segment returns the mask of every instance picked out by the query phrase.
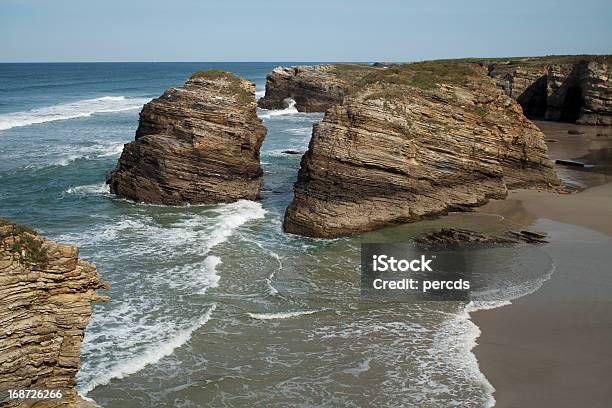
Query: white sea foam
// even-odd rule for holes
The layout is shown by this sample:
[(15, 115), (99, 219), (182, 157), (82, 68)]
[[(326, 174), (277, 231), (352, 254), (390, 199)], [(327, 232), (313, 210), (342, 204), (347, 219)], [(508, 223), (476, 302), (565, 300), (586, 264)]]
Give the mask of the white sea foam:
[(208, 256), (204, 261), (202, 278), (200, 294), (204, 294), (208, 288), (214, 288), (218, 287), (220, 277), (217, 272), (217, 266), (222, 263), (221, 259), (216, 256)]
[(435, 349), (453, 359), (456, 365), (469, 372), (483, 385), (488, 396), (485, 407), (495, 407), (495, 399), (493, 395), (495, 389), (480, 370), (476, 357), (472, 351), (477, 344), (477, 340), (481, 333), (479, 327), (473, 323), (470, 317), (470, 313), (480, 310), (487, 310), (510, 305), (512, 300), (531, 294), (540, 288), (554, 273), (555, 267), (553, 262), (550, 270), (540, 277), (513, 285), (502, 290), (493, 290), (477, 293), (477, 297), (488, 300), (471, 301), (456, 314), (443, 323), (443, 326), (435, 340)]
[(351, 368), (349, 368), (342, 371), (349, 374), (350, 374), (356, 377), (358, 377), (363, 373), (369, 371), (372, 358), (366, 358), (365, 360), (361, 362), (358, 366)]
[(26, 111), (8, 113), (0, 115), (0, 130), (5, 130), (17, 127), (43, 123), (91, 116), (92, 114), (99, 113), (116, 112), (137, 109), (143, 106), (150, 99), (144, 98), (127, 98), (124, 96), (105, 96), (99, 98), (82, 100), (75, 102), (60, 104), (52, 106), (37, 108)]
[(256, 99), (258, 100), (263, 97), (265, 96), (265, 90), (257, 90), (255, 93)]
[[(112, 219), (96, 228), (61, 237), (64, 241), (77, 243), (86, 251), (93, 247), (101, 258), (97, 262), (104, 264), (105, 257), (114, 260), (118, 257), (133, 258), (137, 261), (120, 273), (120, 293), (138, 293), (138, 296), (116, 297), (111, 293), (111, 301), (93, 315), (82, 346), (83, 364), (78, 380), (80, 392), (85, 394), (97, 386), (135, 373), (148, 365), (156, 363), (187, 342), (195, 330), (205, 324), (212, 310), (201, 318), (193, 315), (207, 298), (201, 295), (211, 288), (218, 287), (220, 279), (217, 269), (222, 262), (220, 257), (209, 254), (210, 250), (228, 240), (237, 229), (249, 221), (263, 217), (265, 212), (260, 203), (243, 200), (237, 202), (189, 210), (177, 218), (171, 211), (160, 219), (134, 205), (134, 212), (119, 219)], [(155, 266), (157, 262), (174, 266)]]
[(268, 119), (272, 117), (279, 116), (289, 115), (293, 114), (298, 113), (296, 106), (296, 101), (292, 99), (287, 99), (287, 108), (280, 110), (270, 110), (262, 109), (260, 114), (258, 116), (262, 119)]
[(261, 320), (285, 319), (304, 315), (308, 315), (316, 313), (323, 311), (321, 308), (320, 310), (316, 310), (296, 311), (290, 312), (268, 313), (247, 313), (248, 316), (254, 319)]
[(102, 157), (115, 156), (121, 154), (125, 145), (124, 142), (116, 142), (110, 143), (105, 145), (101, 144), (96, 145), (97, 151), (97, 157)]
[[(217, 306), (213, 303), (208, 310), (192, 325), (178, 332), (169, 339), (154, 344), (148, 348), (142, 353), (127, 359), (123, 359), (120, 364), (108, 371), (99, 372), (96, 376), (92, 377), (90, 381), (78, 387), (78, 393), (85, 395), (99, 385), (103, 385), (107, 384), (114, 378), (120, 379), (135, 373), (141, 370), (148, 365), (154, 364), (173, 353), (175, 349), (180, 347), (186, 343), (191, 337), (194, 332), (205, 324), (210, 320), (212, 313)], [(165, 329), (160, 326), (160, 330)]]
[(434, 340), (434, 348), (429, 352), (437, 358), (445, 358), (451, 360), (455, 366), (470, 377), (476, 379), (478, 383), (482, 384), (487, 397), (486, 407), (493, 407), (495, 403), (493, 395), (495, 389), (480, 370), (476, 357), (472, 351), (476, 345), (476, 341), (481, 333), (480, 329), (471, 321), (469, 316), (468, 307), (463, 307), (457, 315), (451, 316), (448, 320), (444, 321)]
[(277, 289), (272, 285), (272, 281), (277, 271), (282, 270), (283, 266), (282, 262), (278, 254), (274, 252), (271, 252), (271, 255), (275, 258), (279, 265), (277, 270), (272, 270), (272, 271), (265, 279), (266, 285), (268, 290), (268, 294), (275, 296), (279, 293)]
[(100, 143), (90, 146), (69, 146), (64, 148), (70, 152), (61, 156), (53, 162), (53, 165), (61, 166), (65, 166), (69, 165), (77, 160), (85, 159), (88, 160), (105, 157), (118, 156), (123, 150), (124, 142), (109, 142), (107, 143)]
[(233, 233), (235, 229), (247, 222), (254, 219), (263, 218), (266, 212), (260, 204), (256, 202), (245, 200), (241, 200), (234, 203), (228, 204), (224, 206), (218, 211), (219, 219), (214, 230), (211, 234), (206, 246), (206, 250), (209, 250), (215, 246), (225, 241)]
[(110, 194), (109, 184), (103, 183), (99, 183), (97, 184), (86, 185), (71, 187), (64, 192), (68, 194), (81, 195), (103, 195)]

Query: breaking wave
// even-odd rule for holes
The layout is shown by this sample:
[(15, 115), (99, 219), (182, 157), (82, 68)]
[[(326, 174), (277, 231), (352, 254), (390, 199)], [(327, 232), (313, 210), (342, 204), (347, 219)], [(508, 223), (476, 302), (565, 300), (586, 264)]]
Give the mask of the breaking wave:
[(86, 185), (71, 187), (64, 191), (66, 194), (81, 195), (105, 195), (110, 193), (109, 185), (105, 183), (100, 183), (96, 184)]
[[(59, 240), (78, 243), (83, 253), (91, 251), (97, 255), (91, 260), (100, 265), (116, 265), (114, 273), (121, 273), (121, 285), (110, 288), (111, 302), (95, 306), (101, 308), (93, 314), (82, 345), (83, 366), (78, 375), (79, 393), (86, 395), (97, 386), (107, 384), (114, 378), (123, 378), (167, 357), (190, 340), (194, 332), (206, 324), (216, 307), (202, 295), (219, 286), (220, 278), (217, 270), (222, 261), (221, 257), (209, 254), (213, 248), (227, 241), (238, 229), (249, 221), (264, 217), (266, 212), (259, 202), (242, 200), (234, 203), (192, 208), (178, 212), (173, 208), (162, 208), (157, 218), (139, 206), (133, 206), (134, 212), (119, 219), (110, 218), (96, 228), (56, 237)], [(98, 190), (99, 185), (72, 187), (70, 193), (75, 194)], [(125, 296), (126, 293), (137, 293), (137, 296)]]
[(259, 320), (285, 319), (299, 316), (304, 315), (308, 315), (316, 313), (323, 311), (324, 310), (308, 310), (306, 311), (280, 312), (278, 313), (247, 313), (249, 317)]
[(296, 101), (292, 99), (287, 99), (287, 108), (280, 110), (270, 110), (262, 109), (260, 114), (258, 116), (262, 119), (268, 119), (272, 117), (288, 115), (298, 113), (296, 106)]
[[(140, 354), (133, 357), (122, 360), (121, 364), (108, 371), (104, 371), (100, 372), (88, 382), (77, 388), (80, 394), (85, 395), (99, 385), (103, 385), (107, 384), (114, 378), (120, 379), (140, 371), (148, 365), (157, 363), (161, 359), (170, 355), (178, 348), (185, 344), (191, 337), (192, 333), (199, 328), (203, 326), (210, 320), (212, 313), (216, 308), (216, 304), (212, 304), (208, 310), (192, 325), (178, 332), (169, 339), (150, 347)], [(157, 328), (161, 331), (165, 330), (162, 324)]]
[(124, 142), (112, 142), (104, 144), (100, 143), (90, 146), (83, 146), (79, 147), (69, 146), (65, 149), (71, 151), (67, 154), (62, 155), (53, 161), (51, 165), (62, 166), (67, 166), (78, 160), (84, 159), (88, 160), (92, 159), (117, 156), (123, 151), (124, 146)]
[(82, 100), (75, 102), (67, 103), (46, 107), (37, 108), (25, 111), (8, 113), (0, 115), (0, 130), (6, 130), (11, 128), (43, 123), (84, 117), (88, 117), (96, 113), (116, 112), (137, 109), (143, 106), (150, 99), (146, 98), (127, 98), (124, 96), (105, 96), (99, 98)]

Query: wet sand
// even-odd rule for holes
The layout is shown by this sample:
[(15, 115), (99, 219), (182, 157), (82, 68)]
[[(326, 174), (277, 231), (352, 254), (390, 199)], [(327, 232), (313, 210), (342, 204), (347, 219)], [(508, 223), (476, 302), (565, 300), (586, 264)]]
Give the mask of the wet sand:
[[(548, 232), (550, 243), (541, 247), (553, 258), (556, 268), (551, 278), (538, 291), (512, 302), (509, 306), (472, 313), (472, 319), (480, 328), (482, 333), (474, 350), (481, 370), (495, 389), (496, 407), (588, 407), (592, 408), (612, 406), (612, 186), (610, 175), (564, 168), (557, 169), (561, 177), (575, 181), (589, 188), (579, 193), (569, 195), (523, 190), (512, 192), (507, 200), (491, 202), (478, 211), (501, 214), (520, 225), (531, 224), (530, 229)], [(549, 137), (558, 140), (549, 144), (552, 158), (576, 158), (597, 150), (610, 147), (610, 139), (594, 134), (610, 131), (606, 129), (586, 128), (587, 135), (568, 135), (567, 130), (571, 125), (538, 123)]]

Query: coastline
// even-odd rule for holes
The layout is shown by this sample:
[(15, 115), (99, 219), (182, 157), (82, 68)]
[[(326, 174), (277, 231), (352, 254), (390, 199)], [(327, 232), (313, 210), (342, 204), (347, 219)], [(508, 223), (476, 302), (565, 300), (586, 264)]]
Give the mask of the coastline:
[(555, 271), (550, 279), (538, 290), (503, 307), (472, 312), (471, 319), (482, 331), (474, 351), (481, 371), (494, 388), (495, 407), (608, 407), (612, 397), (612, 387), (608, 379), (612, 377), (612, 350), (609, 346), (612, 335), (612, 276), (608, 272), (612, 257), (609, 250), (612, 246), (612, 183), (608, 183), (570, 195), (563, 195), (547, 192), (521, 190), (510, 193), (507, 200), (492, 202), (478, 210), (497, 213), (519, 221), (533, 216), (536, 220), (532, 227), (549, 233), (550, 243), (541, 247), (554, 261)]

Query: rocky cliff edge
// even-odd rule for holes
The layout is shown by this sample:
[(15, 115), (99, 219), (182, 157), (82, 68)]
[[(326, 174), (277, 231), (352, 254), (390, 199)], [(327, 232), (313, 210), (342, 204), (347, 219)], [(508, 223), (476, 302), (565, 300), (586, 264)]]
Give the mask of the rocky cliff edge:
[(36, 407), (41, 408), (66, 408), (94, 406), (80, 398), (74, 389), (76, 382), (75, 376), (80, 366), (80, 346), (92, 312), (91, 303), (97, 301), (107, 301), (108, 297), (97, 294), (95, 289), (108, 288), (101, 280), (94, 264), (79, 259), (78, 247), (56, 243), (45, 238), (28, 228), (0, 218), (0, 389), (3, 398), (7, 398), (6, 391), (10, 389), (35, 389), (62, 390), (62, 399), (43, 401), (0, 400), (0, 406), (14, 408)]

